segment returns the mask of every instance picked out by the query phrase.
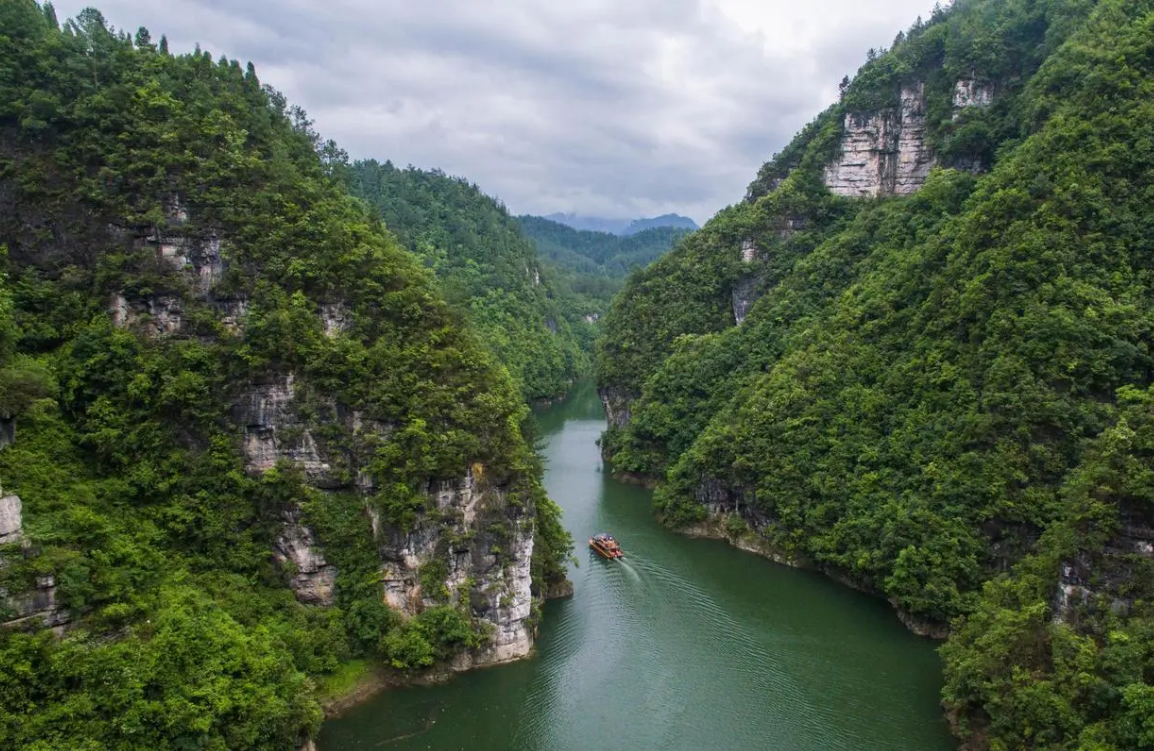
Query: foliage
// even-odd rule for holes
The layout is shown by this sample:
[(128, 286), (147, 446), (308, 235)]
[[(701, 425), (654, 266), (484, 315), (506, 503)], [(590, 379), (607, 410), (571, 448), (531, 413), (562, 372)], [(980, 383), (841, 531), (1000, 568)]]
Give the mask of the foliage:
[(588, 355), (592, 334), (579, 313), (579, 305), (565, 285), (554, 280), (552, 271), (541, 263), (534, 248), (505, 208), (466, 180), (449, 177), (437, 170), (425, 171), (411, 167), (404, 169), (372, 160), (353, 163), (347, 170), (349, 188), (381, 214), (387, 227), (434, 272), (447, 299), (464, 310), (488, 347), (508, 369), (527, 400), (556, 397), (589, 368)]
[[(1113, 519), (1133, 519), (1145, 507), (1145, 443), (1133, 444), (1125, 473), (1091, 483), (1085, 474), (1139, 417), (1127, 399), (1151, 386), (1154, 286), (1148, 205), (1154, 180), (1152, 3), (968, 0), (918, 25), (846, 83), (842, 101), (820, 116), (758, 175), (743, 205), (727, 209), (656, 264), (631, 276), (608, 316), (597, 367), (600, 387), (629, 398), (632, 419), (603, 442), (617, 468), (665, 478), (655, 502), (668, 523), (689, 523), (713, 511), (739, 512), (767, 543), (872, 588), (918, 619), (939, 623), (969, 617), (946, 652), (950, 679), (946, 695), (959, 733), (978, 748), (1144, 748), (1151, 714), (1146, 664), (1148, 567), (1130, 559), (1102, 589), (1128, 604), (1124, 614), (1098, 604), (1091, 615), (1056, 624), (1050, 609), (1061, 566), (1118, 548)], [(901, 85), (926, 83), (930, 141), (944, 166), (913, 196), (845, 202), (828, 194), (821, 183), (846, 117), (893, 107)], [(952, 89), (958, 80), (976, 80), (995, 91), (994, 105), (953, 114)], [(739, 295), (758, 298), (742, 325), (734, 326), (730, 300)], [(1088, 518), (1101, 520), (1101, 527), (1070, 525)]]
[(552, 260), (559, 266), (587, 274), (597, 274), (612, 279), (623, 278), (635, 267), (644, 267), (674, 247), (689, 231), (683, 228), (667, 227), (654, 227), (632, 234), (622, 236), (603, 232), (580, 230), (540, 217), (526, 215), (517, 217), (527, 235), (534, 240), (539, 254)]
[[(422, 494), (431, 484), (484, 466), (486, 488), (522, 498), (526, 525), (540, 512), (533, 576), (554, 576), (571, 545), (540, 485), (540, 461), (524, 438), (528, 410), (507, 372), (439, 293), (433, 276), (343, 187), (338, 148), (320, 142), (304, 112), (258, 81), (254, 68), (199, 51), (176, 57), (142, 29), (132, 37), (108, 27), (95, 9), (59, 26), (51, 7), (28, 0), (0, 0), (0, 244), (8, 246), (0, 268), (0, 423), (19, 422), (18, 440), (0, 452), (0, 477), (23, 501), (25, 546), (3, 551), (0, 581), (5, 611), (37, 582), (52, 577), (57, 606), (70, 623), (62, 638), (36, 630), (0, 629), (0, 747), (7, 749), (292, 749), (313, 734), (321, 718), (311, 679), (333, 673), (351, 659), (394, 659), (389, 642), (413, 630), (383, 604), (371, 518), (434, 522)], [(258, 385), (289, 383), (299, 425), (286, 426), (280, 441), (298, 440), (306, 427), (333, 459), (326, 493), (311, 487), (301, 469), (282, 465), (258, 476), (246, 471), (238, 414)], [(307, 607), (296, 602), (270, 552), (288, 512), (302, 514), (338, 571), (335, 607)], [(417, 620), (435, 661), (480, 643), (469, 613), (430, 611)], [(358, 481), (376, 490), (368, 498), (352, 489)]]

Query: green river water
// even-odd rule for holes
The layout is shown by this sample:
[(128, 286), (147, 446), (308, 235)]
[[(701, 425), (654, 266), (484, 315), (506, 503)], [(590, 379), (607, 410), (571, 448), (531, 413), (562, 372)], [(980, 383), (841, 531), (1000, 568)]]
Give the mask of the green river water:
[[(954, 748), (938, 707), (941, 667), (932, 642), (910, 635), (885, 603), (844, 587), (817, 574), (789, 569), (715, 541), (686, 539), (660, 527), (650, 515), (650, 491), (614, 481), (604, 469), (595, 442), (606, 424), (594, 388), (584, 383), (562, 403), (537, 413), (546, 442), (548, 492), (564, 508), (566, 524), (577, 542), (573, 598), (547, 604), (534, 658), (517, 663), (464, 674), (443, 685), (388, 691), (323, 726), (318, 751), (585, 751), (602, 748), (617, 751), (944, 751)], [(628, 555), (623, 561), (601, 561), (585, 546), (590, 533), (612, 532)]]

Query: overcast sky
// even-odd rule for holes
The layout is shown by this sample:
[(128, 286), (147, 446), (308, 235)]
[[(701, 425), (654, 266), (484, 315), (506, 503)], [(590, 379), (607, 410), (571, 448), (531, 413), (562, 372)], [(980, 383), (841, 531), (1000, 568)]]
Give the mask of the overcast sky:
[[(106, 0), (96, 5), (112, 25), (131, 31), (145, 25), (156, 39), (166, 33), (173, 52), (189, 51), (196, 42), (213, 53), (256, 63), (259, 77), (307, 110), (324, 138), (333, 138), (355, 158), (376, 158), (466, 176), (517, 213), (573, 212), (618, 218), (678, 212), (703, 222), (718, 209), (740, 200), (760, 165), (835, 98), (839, 79), (857, 70), (870, 47), (889, 46), (898, 30), (908, 28), (919, 14), (928, 17), (934, 0)], [(58, 0), (54, 3), (62, 21), (93, 2)]]

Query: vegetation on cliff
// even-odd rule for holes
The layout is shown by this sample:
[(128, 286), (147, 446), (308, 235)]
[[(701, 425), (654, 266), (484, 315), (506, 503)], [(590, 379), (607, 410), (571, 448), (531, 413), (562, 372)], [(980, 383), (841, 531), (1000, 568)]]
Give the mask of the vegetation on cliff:
[(465, 180), (415, 168), (399, 169), (390, 163), (367, 160), (343, 167), (351, 190), (380, 212), (388, 229), (432, 269), (447, 300), (463, 309), (487, 346), (508, 369), (525, 397), (530, 400), (557, 396), (589, 369), (594, 331), (584, 318), (586, 305), (549, 265), (540, 263), (536, 249), (502, 205)]
[[(132, 36), (110, 29), (94, 10), (60, 26), (50, 5), (26, 0), (0, 0), (0, 244), (6, 245), (0, 284), (0, 419), (17, 423), (17, 441), (0, 452), (4, 489), (23, 498), (23, 541), (0, 549), (0, 610), (17, 611), (27, 592), (51, 587), (53, 617), (68, 622), (61, 638), (32, 621), (0, 628), (0, 747), (8, 749), (287, 749), (312, 736), (321, 718), (311, 680), (363, 655), (405, 668), (426, 666), (486, 637), (466, 606), (439, 605), (404, 623), (383, 604), (373, 523), (404, 525), (434, 515), (425, 492), (430, 482), (471, 475), (479, 489), (500, 488), (509, 508), (482, 508), (493, 540), (509, 533), (505, 516), (515, 512), (535, 523), (534, 576), (539, 584), (560, 574), (569, 541), (540, 485), (540, 467), (521, 430), (528, 411), (507, 373), (437, 291), (433, 278), (330, 173), (305, 116), (240, 64), (199, 51), (176, 57), (142, 29)], [(296, 377), (294, 404), (335, 456), (369, 455), (369, 460), (329, 467), (333, 491), (321, 491), (290, 463), (257, 476), (246, 471), (236, 404), (255, 385)], [(271, 551), (289, 509), (302, 513), (338, 571), (334, 606), (302, 606), (286, 584), (296, 571), (274, 564)], [(328, 415), (379, 425), (389, 440), (368, 445)]]
[[(697, 520), (710, 510), (735, 512), (782, 552), (852, 577), (922, 620), (955, 623), (948, 647), (946, 700), (960, 736), (976, 748), (1149, 748), (1154, 678), (1148, 653), (1151, 549), (1142, 543), (1154, 523), (1147, 485), (1154, 286), (1148, 208), (1154, 177), (1151, 92), (1154, 87), (1154, 3), (1114, 0), (968, 0), (917, 24), (845, 84), (843, 97), (759, 173), (744, 203), (725, 210), (671, 254), (631, 278), (609, 314), (597, 368), (601, 389), (615, 399), (631, 400), (632, 422), (603, 439), (616, 468), (665, 478), (656, 502), (671, 524)], [(925, 143), (941, 166), (914, 195), (862, 200), (837, 197), (824, 188), (825, 168), (837, 159), (845, 118), (867, 118), (897, 107), (900, 89), (925, 84)], [(959, 84), (993, 92), (984, 106), (957, 106)], [(1075, 569), (1084, 595), (1070, 602), (1064, 576)], [(743, 323), (735, 327), (732, 305), (754, 301)]]

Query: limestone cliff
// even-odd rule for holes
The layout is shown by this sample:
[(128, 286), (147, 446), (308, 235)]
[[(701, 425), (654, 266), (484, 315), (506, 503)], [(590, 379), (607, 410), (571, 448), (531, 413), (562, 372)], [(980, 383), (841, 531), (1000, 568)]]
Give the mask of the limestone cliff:
[(838, 195), (852, 197), (871, 197), (909, 194), (921, 187), (936, 162), (926, 143), (926, 109), (925, 86), (921, 82), (901, 87), (899, 107), (871, 113), (846, 113), (840, 157), (826, 168), (823, 179), (830, 191)]
[[(898, 105), (870, 112), (846, 112), (839, 157), (827, 166), (823, 174), (824, 183), (833, 194), (850, 197), (874, 197), (911, 194), (921, 188), (938, 160), (928, 140), (926, 84), (920, 81), (901, 86)], [(995, 89), (992, 84), (977, 79), (963, 79), (956, 82), (953, 92), (953, 119), (958, 120), (965, 112), (985, 108), (994, 103)], [(947, 164), (976, 170), (980, 164)]]
[[(428, 511), (410, 529), (387, 522), (373, 500), (380, 492), (369, 468), (377, 449), (387, 443), (396, 426), (347, 405), (294, 372), (271, 372), (260, 379), (235, 387), (230, 414), (248, 474), (259, 477), (280, 466), (299, 469), (307, 486), (321, 494), (320, 503), (348, 503), (352, 497), (363, 507), (364, 531), (379, 553), (380, 600), (407, 618), (435, 605), (450, 604), (468, 611), (489, 637), (481, 647), (455, 659), (450, 667), (460, 669), (514, 659), (530, 653), (533, 641), (531, 563), (534, 545), (533, 508), (510, 502), (507, 490), (482, 480), (483, 466), (464, 467), (458, 480), (428, 479), (425, 490)], [(228, 237), (216, 229), (189, 231), (188, 211), (175, 194), (165, 209), (168, 226), (143, 237), (122, 237), (139, 249), (154, 253), (157, 264), (169, 274), (171, 291), (145, 294), (114, 293), (108, 310), (114, 323), (145, 337), (161, 338), (182, 334), (189, 306), (212, 312), (222, 332), (243, 335), (249, 313), (249, 301), (222, 292), (220, 281), (228, 268)], [(325, 550), (325, 540), (309, 522), (300, 501), (283, 507), (270, 555), (301, 604), (324, 607), (339, 601), (339, 570)], [(332, 338), (350, 329), (353, 314), (348, 304), (336, 299), (317, 306), (315, 313), (325, 336)], [(31, 609), (52, 610), (50, 583), (38, 584), (17, 609), (22, 617)], [(0, 512), (0, 534), (9, 535), (7, 517)]]

